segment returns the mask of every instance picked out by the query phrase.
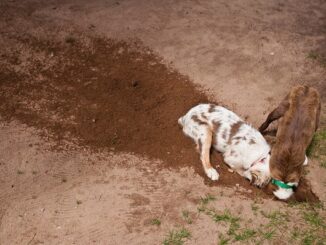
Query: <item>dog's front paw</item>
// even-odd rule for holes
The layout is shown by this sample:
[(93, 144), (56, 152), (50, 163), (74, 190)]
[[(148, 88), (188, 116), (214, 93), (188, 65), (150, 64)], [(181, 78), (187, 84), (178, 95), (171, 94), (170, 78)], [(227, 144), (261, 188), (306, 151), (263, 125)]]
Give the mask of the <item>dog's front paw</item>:
[(206, 174), (211, 180), (216, 181), (218, 180), (219, 176), (218, 172), (213, 168), (207, 168), (209, 169), (205, 169)]

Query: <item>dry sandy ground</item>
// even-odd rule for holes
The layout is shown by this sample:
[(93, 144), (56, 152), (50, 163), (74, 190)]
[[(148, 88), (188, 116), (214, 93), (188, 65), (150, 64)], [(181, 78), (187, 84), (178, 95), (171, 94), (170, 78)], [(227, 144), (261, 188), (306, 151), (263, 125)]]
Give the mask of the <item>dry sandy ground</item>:
[[(96, 153), (68, 142), (68, 150), (56, 152), (52, 147), (52, 139), (46, 140), (40, 129), (28, 127), (17, 120), (0, 122), (0, 179), (1, 183), (0, 200), (0, 244), (160, 244), (171, 235), (171, 231), (180, 232), (184, 227), (192, 236), (182, 239), (187, 244), (216, 244), (227, 240), (231, 243), (300, 244), (325, 243), (325, 209), (302, 205), (290, 206), (268, 198), (248, 196), (238, 193), (248, 191), (242, 187), (223, 187), (206, 185), (203, 178), (191, 166), (179, 169), (161, 168), (162, 162), (132, 153), (121, 153), (105, 150)], [(0, 1), (0, 37), (3, 50), (20, 48), (7, 36), (44, 35), (54, 30), (63, 35), (79, 32), (88, 35), (102, 35), (107, 38), (141, 42), (163, 58), (163, 62), (188, 77), (196, 84), (200, 85), (212, 99), (221, 102), (257, 126), (285, 94), (293, 84), (302, 83), (317, 86), (326, 105), (326, 71), (318, 58), (311, 58), (311, 52), (322, 56), (326, 54), (325, 41), (326, 5), (324, 1), (166, 1), (85, 1), (27, 1)], [(308, 177), (322, 202), (326, 202), (326, 169), (320, 167), (318, 160), (311, 160)], [(326, 125), (325, 110), (323, 105), (322, 127)], [(178, 237), (169, 238), (177, 241)]]

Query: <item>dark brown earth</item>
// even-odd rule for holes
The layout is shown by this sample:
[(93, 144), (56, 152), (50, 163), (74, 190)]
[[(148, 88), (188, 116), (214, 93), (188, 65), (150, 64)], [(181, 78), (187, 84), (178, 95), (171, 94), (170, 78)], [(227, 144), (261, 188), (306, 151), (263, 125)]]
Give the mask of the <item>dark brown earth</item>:
[[(274, 109), (294, 85), (303, 84), (316, 87), (320, 92), (323, 101), (321, 123), (321, 129), (326, 126), (325, 37), (326, 3), (322, 0), (257, 1), (253, 0), (242, 1), (210, 0), (205, 1), (87, 0), (0, 0), (0, 7), (0, 204), (0, 244), (161, 244), (174, 232), (178, 232), (183, 228), (190, 232), (191, 238), (182, 240), (187, 244), (217, 244), (227, 241), (231, 244), (255, 243), (274, 244), (325, 243), (325, 225), (317, 227), (313, 220), (326, 220), (325, 209), (305, 208), (305, 204), (296, 206), (260, 197), (263, 193), (238, 176), (227, 171), (218, 154), (212, 154), (214, 166), (220, 165), (221, 180), (211, 183), (204, 174), (193, 143), (183, 135), (176, 122), (177, 118), (197, 102), (221, 102), (257, 128), (270, 111)], [(326, 172), (322, 155), (317, 150), (304, 171), (325, 208)], [(230, 222), (218, 222), (199, 209), (209, 196), (216, 197), (206, 205), (218, 215), (228, 214), (239, 218), (239, 229), (230, 236)], [(248, 231), (256, 231), (256, 236), (237, 242), (234, 235), (246, 235)], [(159, 118), (146, 125), (148, 119)], [(280, 221), (272, 227), (276, 217)], [(154, 97), (160, 102), (155, 105)]]
[(262, 191), (250, 186), (249, 182), (236, 174), (230, 173), (226, 165), (222, 163), (222, 157), (218, 154), (212, 155), (214, 167), (218, 167), (221, 177), (218, 182), (213, 183), (206, 178), (199, 160), (199, 156), (191, 140), (184, 136), (177, 123), (177, 119), (195, 105), (201, 103), (210, 102), (208, 98), (184, 76), (162, 64), (160, 59), (150, 50), (135, 42), (131, 44), (98, 37), (86, 37), (76, 33), (65, 37), (61, 40), (36, 38), (32, 36), (20, 37), (16, 40), (29, 49), (29, 55), (26, 59), (30, 61), (23, 71), (18, 72), (14, 70), (15, 65), (21, 63), (23, 50), (13, 53), (2, 54), (10, 63), (1, 66), (0, 77), (1, 94), (0, 114), (6, 121), (17, 119), (23, 123), (42, 130), (43, 135), (49, 136), (57, 142), (57, 149), (64, 149), (66, 142), (74, 142), (81, 146), (95, 150), (106, 149), (118, 152), (130, 152), (154, 159), (163, 160), (161, 167), (180, 167), (191, 166), (210, 184), (234, 186), (236, 182), (258, 194)]

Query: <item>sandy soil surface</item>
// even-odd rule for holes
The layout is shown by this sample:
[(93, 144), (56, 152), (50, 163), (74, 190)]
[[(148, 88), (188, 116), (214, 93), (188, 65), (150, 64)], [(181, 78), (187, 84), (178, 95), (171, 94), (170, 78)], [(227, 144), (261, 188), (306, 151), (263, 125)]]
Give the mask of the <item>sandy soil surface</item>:
[[(325, 110), (326, 94), (326, 34), (326, 4), (322, 1), (211, 1), (76, 1), (1, 1), (0, 6), (0, 117), (0, 182), (0, 244), (163, 244), (201, 244), (232, 243), (325, 244), (326, 213), (323, 207), (311, 207), (303, 204), (289, 205), (276, 201), (235, 174), (229, 172), (218, 154), (213, 154), (213, 162), (221, 174), (221, 181), (212, 184), (204, 175), (192, 142), (183, 135), (176, 122), (179, 117), (192, 106), (200, 102), (219, 103), (233, 110), (255, 126), (259, 125), (284, 96), (292, 85), (302, 83), (319, 88), (323, 102), (321, 128), (326, 126)], [(326, 172), (317, 159), (312, 159), (307, 169), (309, 179), (322, 204), (326, 201)]]

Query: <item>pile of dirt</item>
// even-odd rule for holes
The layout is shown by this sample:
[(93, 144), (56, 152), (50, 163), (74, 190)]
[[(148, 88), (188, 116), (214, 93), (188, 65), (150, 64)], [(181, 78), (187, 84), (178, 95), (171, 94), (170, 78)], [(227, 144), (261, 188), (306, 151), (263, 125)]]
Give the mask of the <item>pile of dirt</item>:
[[(192, 141), (184, 136), (177, 123), (177, 119), (195, 105), (209, 101), (206, 95), (202, 93), (190, 82), (188, 78), (169, 68), (150, 50), (138, 44), (92, 37), (84, 39), (80, 35), (66, 37), (63, 41), (36, 38), (29, 36), (15, 38), (22, 50), (14, 52), (4, 51), (1, 55), (6, 61), (0, 66), (0, 114), (3, 119), (8, 120), (17, 119), (26, 124), (41, 129), (51, 136), (60, 144), (68, 140), (74, 141), (93, 150), (108, 149), (118, 152), (131, 152), (151, 158), (164, 160), (163, 167), (173, 167), (192, 166), (200, 175), (204, 176), (203, 170), (199, 158)], [(245, 180), (236, 174), (228, 172), (219, 154), (213, 154), (213, 160), (214, 166), (220, 165), (218, 170), (221, 174), (220, 180), (213, 184), (234, 186), (236, 182), (255, 193), (262, 192), (253, 187)]]

